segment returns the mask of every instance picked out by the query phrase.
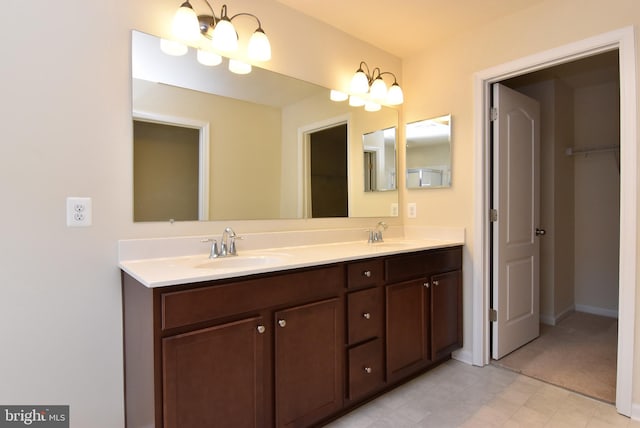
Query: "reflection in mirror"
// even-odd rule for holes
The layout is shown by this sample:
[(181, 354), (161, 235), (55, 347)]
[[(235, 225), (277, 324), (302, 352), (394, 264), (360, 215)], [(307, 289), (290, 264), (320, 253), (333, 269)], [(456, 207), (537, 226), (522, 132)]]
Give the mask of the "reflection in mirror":
[(364, 169), (364, 192), (396, 190), (396, 127), (379, 130), (363, 135)]
[(443, 116), (406, 124), (406, 152), (407, 188), (411, 189), (420, 188), (439, 188), (451, 186), (451, 115)]
[[(348, 217), (374, 217), (389, 216), (398, 201), (397, 192), (364, 192), (361, 136), (377, 130), (397, 127), (398, 115), (395, 109), (384, 107), (376, 113), (329, 100), (329, 89), (255, 67), (250, 75), (231, 74), (226, 67), (207, 67), (197, 63), (194, 51), (182, 57), (167, 56), (160, 51), (158, 38), (134, 31), (132, 35), (132, 103), (134, 120), (196, 129), (208, 149), (199, 151), (198, 218), (208, 220), (286, 219), (310, 217), (309, 170), (306, 166), (309, 161), (308, 136), (312, 131), (339, 123), (347, 123)], [(187, 217), (174, 214), (149, 212), (134, 221), (164, 221), (194, 218), (193, 207)], [(149, 197), (144, 190), (134, 190), (134, 206), (149, 205)], [(146, 154), (134, 159), (134, 176), (148, 181), (154, 178), (141, 177), (137, 168), (139, 157), (152, 155)]]

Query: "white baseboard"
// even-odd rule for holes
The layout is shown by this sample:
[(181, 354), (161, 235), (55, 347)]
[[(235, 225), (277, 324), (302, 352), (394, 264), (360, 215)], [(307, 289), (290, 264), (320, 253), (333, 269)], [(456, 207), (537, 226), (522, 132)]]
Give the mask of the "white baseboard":
[(632, 403), (631, 410), (631, 419), (636, 421), (640, 421), (640, 403)]
[(457, 350), (459, 351), (454, 351), (452, 354), (452, 359), (471, 365), (473, 364), (473, 356), (471, 352), (463, 350)]
[(603, 316), (613, 318), (618, 318), (618, 311), (614, 310), (596, 307), (586, 305), (582, 305), (576, 304), (574, 309), (579, 312), (583, 312), (591, 314)]
[(571, 305), (555, 316), (551, 315), (546, 315), (540, 314), (540, 319), (541, 323), (552, 326), (556, 325), (570, 314), (575, 311), (575, 306)]

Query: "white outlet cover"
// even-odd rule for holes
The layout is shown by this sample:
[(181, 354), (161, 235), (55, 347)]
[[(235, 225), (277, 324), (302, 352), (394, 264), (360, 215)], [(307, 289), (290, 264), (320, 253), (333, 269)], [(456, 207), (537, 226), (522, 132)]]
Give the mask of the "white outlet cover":
[(92, 222), (92, 199), (89, 197), (67, 197), (66, 202), (66, 223), (68, 227), (84, 227), (91, 226)]
[(417, 210), (416, 203), (408, 203), (407, 206), (407, 217), (410, 218), (416, 218), (417, 212)]

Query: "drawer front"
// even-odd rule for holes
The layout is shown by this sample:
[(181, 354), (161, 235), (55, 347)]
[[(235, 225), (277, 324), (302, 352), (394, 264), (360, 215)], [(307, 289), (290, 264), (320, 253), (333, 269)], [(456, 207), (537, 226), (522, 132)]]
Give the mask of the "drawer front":
[(348, 341), (350, 345), (368, 339), (382, 336), (383, 322), (383, 290), (379, 287), (351, 293), (347, 295), (348, 309)]
[(460, 246), (451, 248), (432, 250), (413, 254), (393, 256), (385, 260), (385, 279), (386, 283), (391, 283), (404, 281), (424, 277), (436, 273), (462, 269), (462, 250)]
[(355, 288), (367, 286), (372, 286), (382, 284), (384, 279), (383, 277), (384, 265), (382, 260), (377, 259), (375, 260), (369, 260), (358, 262), (349, 263), (347, 267), (347, 286), (350, 288)]
[(275, 306), (301, 302), (308, 300), (336, 296), (344, 286), (344, 270), (341, 264), (329, 267), (295, 272), (256, 279), (247, 280), (216, 285), (214, 282), (199, 288), (165, 293), (161, 294), (162, 329), (164, 330), (268, 308)]
[(349, 387), (348, 398), (351, 400), (356, 400), (380, 388), (384, 383), (383, 354), (382, 339), (377, 339), (352, 348), (348, 351), (349, 377)]

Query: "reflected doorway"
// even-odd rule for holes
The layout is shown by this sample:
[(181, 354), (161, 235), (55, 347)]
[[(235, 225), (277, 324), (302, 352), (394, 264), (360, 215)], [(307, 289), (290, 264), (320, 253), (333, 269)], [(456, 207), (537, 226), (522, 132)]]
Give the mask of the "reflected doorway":
[(310, 177), (310, 213), (312, 218), (341, 217), (348, 217), (348, 189), (347, 166), (347, 135), (348, 131), (347, 124), (343, 123), (309, 133), (309, 158), (308, 162)]

